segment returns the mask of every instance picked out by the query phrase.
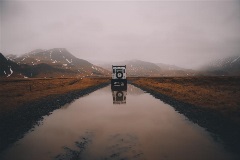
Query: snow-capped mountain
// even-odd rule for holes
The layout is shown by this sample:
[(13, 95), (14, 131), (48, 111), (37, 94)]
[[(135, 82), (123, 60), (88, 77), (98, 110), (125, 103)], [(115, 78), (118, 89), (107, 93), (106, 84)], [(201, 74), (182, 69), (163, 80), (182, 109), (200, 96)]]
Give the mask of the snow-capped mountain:
[(160, 63), (157, 63), (157, 64), (145, 61), (137, 60), (129, 60), (131, 61), (126, 61), (118, 62), (110, 64), (109, 63), (99, 64), (98, 65), (110, 71), (111, 71), (112, 67), (112, 65), (126, 65), (127, 67), (127, 72), (128, 76), (170, 76), (188, 76), (195, 75), (196, 73), (196, 71), (181, 68), (173, 65), (169, 65)]
[(202, 71), (206, 74), (214, 75), (231, 76), (240, 76), (240, 55), (236, 56), (232, 56), (225, 58), (216, 60), (202, 68)]
[(130, 61), (126, 61), (127, 69), (129, 75), (136, 76), (157, 76), (161, 75), (161, 68), (155, 64), (150, 62), (143, 61), (137, 60), (134, 60)]
[(100, 66), (110, 71), (112, 70), (112, 65), (126, 65), (127, 69), (127, 72), (128, 76), (160, 76), (161, 74), (161, 68), (155, 64), (154, 63), (138, 60), (129, 60), (131, 61), (126, 61), (111, 63), (97, 64)]
[[(94, 65), (87, 61), (76, 57), (69, 52), (64, 48), (53, 48), (55, 49), (46, 50), (38, 49), (30, 52), (18, 57), (11, 55), (7, 56), (7, 58), (15, 62), (20, 65), (29, 65), (33, 67), (31, 68), (36, 68), (41, 67), (45, 68), (45, 69), (50, 67), (52, 68), (51, 70), (65, 71), (66, 71), (66, 73), (61, 75), (64, 76), (69, 75), (68, 72), (72, 75), (73, 74), (75, 74), (79, 76), (95, 76), (110, 75), (109, 71), (95, 65)], [(42, 69), (37, 69), (40, 70)]]
[(9, 78), (20, 78), (39, 77), (60, 77), (63, 75), (65, 75), (67, 77), (72, 77), (76, 76), (76, 72), (74, 72), (70, 70), (65, 69), (55, 68), (47, 64), (43, 64), (45, 63), (34, 65), (34, 66), (26, 64), (18, 64), (6, 58), (0, 53), (0, 77)]

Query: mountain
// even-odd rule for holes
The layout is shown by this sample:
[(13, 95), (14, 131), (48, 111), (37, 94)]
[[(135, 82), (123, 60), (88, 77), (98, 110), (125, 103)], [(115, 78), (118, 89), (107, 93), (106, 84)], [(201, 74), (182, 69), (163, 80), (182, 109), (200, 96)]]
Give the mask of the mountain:
[(23, 66), (24, 65), (31, 66), (31, 70), (27, 67), (27, 73), (31, 72), (30, 78), (31, 77), (40, 77), (44, 76), (49, 77), (62, 76), (60, 77), (73, 76), (77, 76), (81, 77), (88, 76), (105, 76), (110, 74), (110, 72), (102, 68), (92, 64), (89, 62), (85, 60), (77, 58), (65, 49), (63, 48), (53, 48), (55, 49), (46, 50), (38, 49), (30, 52), (18, 57), (13, 55), (8, 55), (7, 58), (16, 63)]
[(34, 77), (34, 78), (38, 77), (38, 78), (42, 77), (46, 77), (50, 78), (55, 77), (76, 77), (78, 74), (78, 72), (71, 70), (60, 68), (56, 68), (50, 65), (44, 63), (40, 63), (42, 64), (39, 64), (32, 66), (24, 64), (22, 64), (20, 65), (22, 70), (22, 74), (24, 74), (26, 78), (27, 77)]
[(195, 70), (182, 68), (174, 65), (165, 64), (161, 63), (157, 63), (158, 66), (161, 67), (162, 71), (162, 75), (165, 76), (193, 76), (198, 75), (198, 71)]
[(129, 75), (134, 76), (157, 76), (161, 75), (161, 68), (155, 64), (150, 62), (143, 61), (137, 60), (134, 60), (130, 61), (126, 61), (127, 69)]
[(131, 61), (126, 61), (118, 62), (110, 64), (109, 63), (99, 64), (98, 65), (110, 71), (111, 71), (112, 64), (113, 65), (126, 65), (127, 67), (127, 72), (128, 76), (191, 76), (196, 75), (197, 72), (193, 70), (188, 69), (184, 69), (173, 65), (169, 65), (161, 63), (157, 63), (157, 64), (145, 61), (137, 60), (129, 60)]
[(170, 65), (161, 63), (156, 63), (156, 65), (157, 65), (163, 70), (186, 70), (184, 69), (174, 65)]
[(110, 71), (112, 70), (112, 65), (126, 65), (127, 69), (127, 72), (128, 76), (160, 76), (161, 74), (161, 68), (155, 64), (154, 63), (138, 60), (132, 60), (128, 61), (117, 62), (110, 64), (111, 63), (100, 64), (98, 65)]
[(202, 74), (211, 75), (231, 76), (240, 76), (240, 55), (236, 56), (232, 56), (225, 58), (216, 60), (205, 66), (201, 68)]
[(73, 76), (76, 75), (76, 72), (74, 72), (64, 69), (55, 68), (47, 64), (41, 63), (43, 64), (38, 64), (34, 66), (29, 65), (25, 64), (18, 64), (6, 58), (0, 53), (0, 77), (11, 78), (19, 78), (38, 77), (59, 77), (64, 74), (69, 77), (69, 76)]

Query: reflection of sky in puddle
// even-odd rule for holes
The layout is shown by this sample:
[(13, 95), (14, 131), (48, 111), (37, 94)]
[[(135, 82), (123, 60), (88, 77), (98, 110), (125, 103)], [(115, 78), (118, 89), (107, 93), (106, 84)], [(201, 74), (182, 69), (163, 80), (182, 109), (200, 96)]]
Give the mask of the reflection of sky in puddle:
[(45, 117), (41, 126), (36, 127), (34, 131), (29, 133), (22, 139), (13, 145), (10, 149), (6, 151), (6, 159), (31, 160), (53, 159), (57, 156), (68, 159), (67, 155), (74, 153), (84, 159), (90, 160), (103, 159), (119, 159), (123, 158), (130, 159), (148, 159), (153, 160), (166, 159), (173, 160), (177, 159), (181, 160), (196, 159), (194, 160), (231, 159), (230, 155), (224, 151), (222, 146), (214, 142), (207, 132), (201, 128), (187, 120), (184, 116), (176, 112), (173, 108), (139, 89), (128, 84), (127, 99), (127, 103), (121, 106), (113, 105), (113, 99), (110, 86), (106, 87), (79, 99), (61, 109), (56, 110), (49, 116)]

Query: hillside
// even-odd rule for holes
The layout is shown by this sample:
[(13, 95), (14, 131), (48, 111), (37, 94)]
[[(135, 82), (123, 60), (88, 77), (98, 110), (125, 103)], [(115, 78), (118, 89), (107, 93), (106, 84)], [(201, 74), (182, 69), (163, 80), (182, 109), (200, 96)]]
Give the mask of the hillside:
[(222, 59), (215, 60), (211, 63), (206, 65), (198, 70), (185, 69), (174, 65), (165, 64), (161, 63), (153, 63), (145, 61), (137, 60), (121, 61), (123, 62), (105, 63), (99, 64), (98, 66), (91, 63), (85, 60), (77, 58), (65, 49), (63, 48), (53, 48), (55, 49), (46, 50), (38, 49), (22, 55), (21, 56), (11, 55), (6, 56), (6, 59), (1, 53), (0, 56), (1, 67), (0, 70), (0, 76), (3, 77), (70, 77), (84, 77), (89, 76), (93, 77), (98, 76), (111, 76), (112, 65), (127, 65), (127, 72), (128, 76), (136, 77), (140, 77), (177, 76), (195, 76), (200, 75), (209, 76), (240, 76), (240, 56), (233, 56)]
[(197, 72), (193, 70), (188, 69), (184, 69), (173, 65), (169, 65), (160, 63), (157, 63), (157, 64), (145, 61), (137, 60), (129, 60), (131, 61), (127, 61), (117, 62), (112, 64), (108, 63), (100, 64), (98, 65), (110, 71), (113, 64), (116, 65), (126, 65), (127, 67), (127, 72), (128, 76), (145, 76), (149, 77), (160, 76), (185, 76), (196, 75)]
[(230, 76), (240, 76), (240, 56), (232, 56), (225, 58), (216, 60), (205, 66), (201, 68), (202, 74), (213, 75)]
[(12, 61), (5, 58), (1, 52), (0, 55), (0, 77), (22, 77), (21, 74), (21, 69), (20, 65), (17, 64), (13, 62)]
[(117, 62), (110, 64), (111, 63), (99, 64), (99, 66), (100, 66), (110, 71), (111, 71), (112, 67), (112, 65), (126, 65), (127, 69), (127, 72), (128, 76), (160, 76), (161, 74), (161, 68), (155, 64), (150, 62), (143, 61), (137, 60), (132, 60), (128, 61)]
[(162, 70), (162, 76), (193, 76), (198, 75), (198, 71), (195, 70), (182, 68), (174, 65), (165, 64), (161, 63), (157, 63), (157, 64)]
[(28, 77), (71, 77), (100, 76), (106, 76), (110, 74), (109, 71), (106, 70), (102, 68), (92, 64), (89, 62), (85, 60), (77, 58), (65, 49), (63, 48), (53, 48), (55, 49), (46, 50), (38, 49), (30, 52), (18, 57), (14, 55), (8, 55), (7, 58), (16, 63), (22, 66), (23, 72), (28, 75)]

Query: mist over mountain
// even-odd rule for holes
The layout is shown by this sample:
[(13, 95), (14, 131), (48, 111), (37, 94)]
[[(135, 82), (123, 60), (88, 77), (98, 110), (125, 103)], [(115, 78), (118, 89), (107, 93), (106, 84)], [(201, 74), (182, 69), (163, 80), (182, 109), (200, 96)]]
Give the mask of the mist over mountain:
[(230, 76), (240, 76), (240, 55), (235, 55), (237, 56), (230, 56), (226, 58), (218, 59), (204, 66), (199, 70), (201, 70), (203, 74), (208, 75), (213, 75)]
[(143, 61), (137, 60), (130, 60), (128, 61), (124, 61), (111, 63), (99, 64), (102, 67), (110, 71), (112, 70), (112, 65), (126, 65), (127, 69), (127, 72), (128, 76), (160, 76), (160, 74), (161, 68), (155, 64), (150, 62)]
[(110, 71), (111, 71), (112, 64), (113, 65), (126, 65), (127, 67), (127, 72), (128, 76), (240, 76), (240, 56), (228, 56), (230, 57), (215, 60), (210, 63), (208, 63), (200, 68), (198, 69), (186, 69), (175, 65), (159, 63), (154, 63), (145, 61), (137, 60), (133, 60), (117, 62), (110, 63), (106, 62), (102, 63), (98, 63), (98, 65)]
[(49, 0), (39, 1), (11, 0), (0, 0), (1, 30), (1, 46), (0, 51), (5, 54), (14, 54), (19, 55), (38, 48), (47, 49), (55, 48), (57, 46), (66, 48), (75, 56), (85, 60), (106, 61), (110, 62), (137, 59), (149, 62), (156, 63), (173, 64), (184, 68), (193, 69), (197, 68), (215, 58), (221, 58), (239, 53), (240, 49), (240, 19), (239, 15), (240, 7), (238, 0), (196, 0), (185, 0), (169, 1), (165, 0), (149, 1), (96, 1), (55, 1)]
[(112, 65), (126, 65), (127, 67), (127, 72), (128, 76), (150, 76), (154, 77), (155, 76), (186, 76), (195, 75), (196, 73), (196, 71), (188, 69), (181, 68), (173, 65), (171, 65), (160, 63), (155, 64), (155, 63), (139, 60), (128, 60), (130, 61), (125, 61), (109, 63), (98, 63), (98, 65), (110, 71), (111, 71)]
[(144, 76), (148, 77), (169, 76), (211, 76), (240, 76), (240, 56), (230, 56), (226, 58), (216, 60), (209, 63), (198, 70), (194, 70), (182, 68), (175, 65), (160, 63), (155, 63), (139, 60), (130, 60), (118, 62), (109, 62), (99, 63), (95, 65), (86, 60), (77, 58), (66, 49), (64, 48), (56, 48), (48, 50), (37, 49), (19, 56), (13, 55), (7, 55), (6, 58), (1, 53), (0, 58), (1, 65), (0, 72), (0, 76), (3, 77), (57, 77), (75, 77), (98, 76), (110, 76), (112, 71), (112, 65), (127, 65), (127, 75), (131, 77), (139, 77)]

